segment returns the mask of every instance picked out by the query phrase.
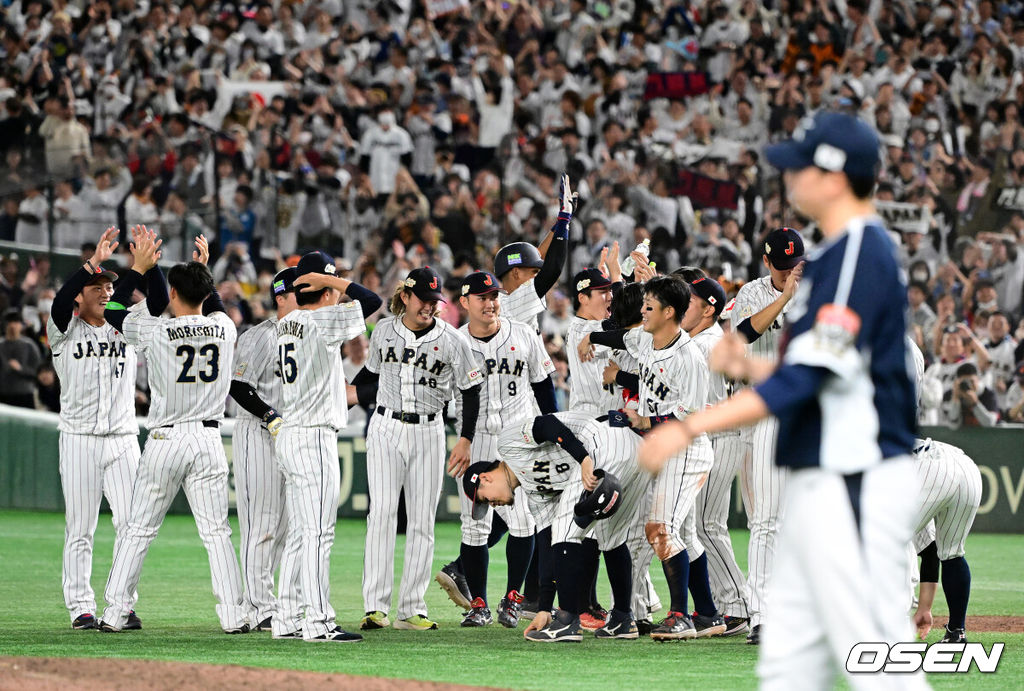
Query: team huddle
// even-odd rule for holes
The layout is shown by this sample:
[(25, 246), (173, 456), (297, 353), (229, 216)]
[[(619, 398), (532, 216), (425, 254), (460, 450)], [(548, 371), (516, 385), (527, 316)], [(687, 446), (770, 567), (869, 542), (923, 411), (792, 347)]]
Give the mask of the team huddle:
[[(800, 333), (808, 302), (804, 239), (795, 229), (777, 228), (763, 241), (765, 276), (743, 286), (731, 302), (721, 284), (694, 266), (657, 276), (643, 252), (633, 252), (625, 272), (616, 245), (571, 279), (575, 311), (565, 339), (570, 368), (568, 410), (557, 410), (550, 357), (537, 330), (546, 295), (562, 275), (575, 200), (563, 175), (558, 220), (539, 247), (518, 242), (498, 250), (493, 272), (475, 271), (462, 280), (459, 300), (469, 320), (458, 330), (437, 317), (443, 279), (429, 267), (415, 269), (401, 282), (371, 334), (366, 366), (346, 383), (340, 346), (367, 331), (367, 319), (383, 306), (379, 296), (337, 274), (331, 257), (314, 251), (273, 278), (275, 315), (237, 336), (208, 271), (206, 239), (199, 236), (192, 262), (160, 271), (160, 240), (143, 226), (131, 230), (134, 266), (121, 278), (101, 267), (117, 246), (115, 228), (102, 234), (95, 255), (57, 292), (48, 331), (62, 390), (60, 461), (67, 513), (63, 586), (73, 628), (112, 632), (142, 628), (134, 609), (144, 557), (178, 489), (183, 487), (209, 558), (218, 619), (225, 634), (271, 630), (274, 638), (353, 643), (364, 636), (339, 628), (331, 603), (330, 564), (341, 482), (336, 438), (356, 403), (373, 411), (365, 438), (369, 496), (359, 629), (437, 630), (424, 602), (434, 559), (434, 519), (446, 471), (461, 488), (461, 546), (434, 579), (465, 612), (462, 627), (526, 625), (524, 637), (535, 642), (578, 642), (589, 629), (596, 638), (674, 640), (745, 635), (747, 643), (760, 644), (771, 601), (786, 493), (807, 483), (797, 448), (778, 443), (789, 432), (771, 412), (785, 394), (755, 374), (757, 362), (769, 372), (804, 352), (815, 367), (855, 368), (841, 342), (819, 357)], [(959, 449), (919, 439), (913, 449), (920, 486), (913, 546), (904, 538), (906, 562), (920, 554), (920, 597), (911, 618), (926, 635), (939, 574), (951, 613), (944, 640), (962, 641), (970, 582), (963, 544), (980, 502), (980, 475)], [(117, 535), (102, 614), (88, 582), (101, 493), (108, 497)], [(240, 560), (232, 548), (228, 514), (228, 466), (219, 432), (228, 395), (242, 408), (233, 431), (234, 469), (241, 539)], [(732, 485), (738, 475), (750, 533), (747, 576), (739, 569), (726, 525)], [(754, 424), (685, 426), (725, 403), (748, 400), (755, 392), (769, 404)], [(132, 407), (137, 354), (146, 355), (152, 392), (148, 439), (140, 452)], [(488, 595), (488, 551), (506, 535), (507, 574), (493, 616)], [(916, 357), (898, 329), (887, 352), (907, 365), (893, 397), (912, 390)], [(395, 603), (393, 578), (399, 498), (404, 489), (407, 522), (404, 563)], [(652, 586), (648, 569), (657, 558), (669, 587), (665, 603)], [(609, 610), (597, 601), (601, 556), (612, 592)], [(446, 459), (445, 410), (451, 404), (458, 440)], [(833, 245), (807, 264), (818, 287)], [(877, 234), (868, 224), (860, 252), (871, 252)], [(780, 567), (795, 584), (799, 569), (787, 557)], [(848, 323), (838, 316), (833, 330), (815, 334), (829, 340)], [(903, 615), (911, 605), (913, 583), (905, 581)], [(892, 435), (906, 445), (914, 423)], [(664, 446), (677, 431), (685, 441)]]

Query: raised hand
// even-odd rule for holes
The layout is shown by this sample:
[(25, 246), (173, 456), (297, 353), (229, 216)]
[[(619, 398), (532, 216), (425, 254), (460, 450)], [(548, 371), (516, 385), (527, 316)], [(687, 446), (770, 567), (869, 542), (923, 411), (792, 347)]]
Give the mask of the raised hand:
[(156, 238), (155, 232), (151, 232), (144, 226), (137, 226), (132, 229), (133, 238), (131, 249), (134, 259), (133, 269), (139, 273), (145, 273), (155, 266), (161, 255), (160, 247), (163, 241)]
[(193, 260), (204, 265), (208, 265), (209, 257), (209, 244), (204, 234), (201, 234), (195, 238), (194, 242), (196, 249), (192, 254)]
[(111, 257), (119, 244), (117, 238), (119, 235), (119, 230), (114, 226), (109, 226), (96, 243), (96, 249), (93, 255), (89, 260), (95, 270), (100, 268), (100, 264)]
[(561, 177), (559, 192), (560, 213), (565, 214), (572, 215), (578, 203), (578, 194), (572, 192), (568, 175), (563, 173)]

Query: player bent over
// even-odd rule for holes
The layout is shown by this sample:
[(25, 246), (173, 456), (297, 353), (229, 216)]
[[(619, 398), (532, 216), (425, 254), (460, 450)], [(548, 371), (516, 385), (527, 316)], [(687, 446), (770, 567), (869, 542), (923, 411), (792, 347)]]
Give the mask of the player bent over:
[[(558, 201), (560, 214), (539, 248), (525, 242), (512, 243), (499, 249), (493, 260), (494, 272), (501, 284), (499, 299), (503, 317), (525, 323), (539, 334), (538, 316), (547, 309), (544, 295), (557, 284), (568, 255), (568, 239), (569, 227), (577, 198), (571, 190), (569, 178), (563, 174), (561, 178)], [(512, 536), (506, 547), (510, 573), (527, 568), (526, 584), (521, 613), (524, 618), (532, 618), (536, 608), (537, 566), (535, 557), (520, 566), (524, 544), (514, 545), (518, 540), (517, 535), (533, 530), (532, 517), (525, 516), (527, 523), (503, 525), (505, 521), (492, 521), (491, 532), (487, 540), (487, 548), (497, 545), (507, 527)], [(445, 565), (435, 578), (456, 604), (469, 611), (474, 596), (470, 593), (461, 553), (460, 557)], [(514, 522), (521, 519), (517, 512), (507, 516)]]
[[(111, 508), (115, 532), (122, 533), (126, 525), (140, 455), (134, 398), (137, 357), (136, 348), (104, 320), (103, 314), (118, 276), (100, 265), (112, 255), (117, 246), (118, 229), (109, 227), (97, 242), (95, 254), (56, 292), (47, 329), (54, 367), (61, 384), (61, 403), (59, 428), (60, 471), (65, 502), (66, 525), (63, 564), (63, 585), (65, 601), (74, 629), (95, 629), (97, 625), (95, 595), (90, 585), (93, 539), (97, 524), (101, 498), (105, 495)], [(157, 317), (167, 305), (167, 292), (159, 267), (147, 272), (149, 312)], [(131, 610), (124, 629), (141, 629), (141, 622)]]
[(479, 412), (479, 386), (482, 376), (465, 335), (436, 316), (442, 280), (430, 267), (414, 269), (398, 287), (389, 306), (394, 316), (380, 320), (372, 333), (367, 363), (353, 380), (361, 405), (376, 405), (367, 431), (367, 472), (370, 497), (363, 576), (363, 596), (366, 614), (360, 628), (377, 629), (388, 625), (392, 595), (399, 495), (405, 487), (407, 522), (405, 557), (395, 628), (421, 631), (438, 629), (436, 623), (428, 619), (424, 593), (429, 582), (434, 543), (434, 521), (444, 473), (445, 434), (442, 412), (457, 388), (462, 396), (460, 437), (448, 460), (448, 472), (459, 477), (468, 465)]
[[(634, 429), (643, 431), (672, 420), (683, 419), (706, 406), (709, 374), (700, 349), (680, 327), (691, 298), (689, 286), (678, 277), (660, 276), (647, 281), (645, 287), (642, 328), (591, 333), (577, 347), (582, 360), (591, 357), (592, 343), (625, 350), (639, 362), (639, 409), (625, 411)], [(648, 541), (662, 564), (670, 591), (671, 605), (666, 619), (651, 631), (651, 638), (661, 641), (688, 639), (718, 635), (726, 631), (725, 623), (715, 607), (705, 569), (691, 582), (688, 546), (696, 544), (693, 510), (697, 495), (714, 461), (713, 451), (707, 435), (701, 435), (690, 448), (673, 456), (655, 477), (645, 531)], [(693, 591), (697, 618), (692, 620), (688, 614), (688, 589)]]
[[(498, 456), (503, 460), (474, 463), (463, 477), (463, 490), (474, 499), (474, 513), (486, 513), (485, 502), (495, 506), (512, 504), (521, 489), (537, 522), (542, 589), (540, 609), (525, 633), (526, 639), (537, 642), (581, 642), (580, 614), (587, 606), (587, 589), (580, 582), (583, 572), (581, 541), (589, 535), (596, 539), (605, 559), (613, 596), (613, 608), (604, 626), (595, 631), (595, 637), (609, 639), (635, 639), (639, 637), (630, 609), (632, 593), (632, 566), (626, 540), (629, 529), (642, 519), (640, 508), (649, 480), (636, 464), (635, 455), (640, 437), (627, 427), (613, 427), (580, 412), (560, 412), (508, 426), (498, 437)], [(560, 608), (552, 619), (550, 615), (556, 588)], [(591, 490), (589, 501), (581, 501), (582, 490)]]
[[(480, 271), (469, 274), (462, 282), (460, 302), (468, 315), (468, 323), (459, 330), (467, 337), (476, 365), (483, 375), (479, 398), (480, 414), (470, 450), (471, 462), (495, 459), (497, 452), (498, 433), (506, 426), (533, 418), (538, 412), (551, 413), (555, 411), (554, 387), (550, 376), (554, 368), (538, 334), (526, 324), (501, 317), (500, 290), (498, 280), (492, 274)], [(495, 508), (498, 514), (508, 527), (510, 533), (506, 546), (508, 569), (505, 593), (497, 609), (499, 623), (508, 628), (517, 627), (522, 599), (520, 593), (534, 550), (535, 522), (520, 491), (520, 502)], [(487, 544), (494, 512), (485, 509), (483, 517), (474, 519), (471, 502), (463, 492), (461, 498), (462, 545), (460, 559), (471, 595), (471, 607), (461, 625), (467, 627), (483, 626), (492, 623), (486, 592), (488, 557)]]
[[(330, 603), (330, 557), (334, 539), (340, 488), (340, 470), (337, 451), (337, 431), (346, 425), (348, 408), (341, 354), (342, 343), (365, 332), (365, 318), (381, 306), (381, 298), (359, 285), (336, 275), (332, 258), (320, 251), (303, 255), (295, 269), (296, 308), (277, 322), (276, 338), (282, 389), (282, 426), (277, 443), (277, 453), (285, 476), (286, 506), (290, 520), (295, 521), (298, 529), (290, 532), (281, 571), (287, 578), (297, 567), (302, 598), (294, 593), (295, 580), (282, 577), (282, 612), (271, 622), (275, 638), (300, 637), (309, 642), (359, 642), (363, 636), (345, 631), (336, 625), (334, 610)], [(353, 301), (338, 305), (342, 294), (351, 297)]]
[(949, 613), (942, 643), (965, 643), (965, 621), (971, 586), (971, 573), (965, 557), (965, 542), (979, 507), (982, 493), (982, 479), (976, 463), (957, 447), (928, 439), (918, 439), (914, 451), (917, 475), (922, 487), (918, 502), (915, 544), (925, 544), (918, 552), (921, 558), (919, 603), (913, 618), (920, 638), (924, 639), (932, 625), (931, 608), (938, 584), (941, 564), (941, 581)]
[(228, 466), (219, 430), (228, 391), (236, 333), (233, 321), (226, 315), (209, 269), (198, 261), (173, 266), (169, 273), (171, 319), (124, 309), (143, 274), (157, 264), (160, 243), (147, 233), (139, 237), (133, 249), (134, 265), (120, 283), (105, 310), (105, 319), (125, 336), (126, 341), (147, 355), (152, 401), (148, 421), (149, 432), (133, 490), (133, 504), (127, 528), (117, 541), (105, 595), (108, 604), (99, 627), (104, 631), (121, 631), (127, 623), (144, 558), (179, 487), (183, 487), (209, 558), (217, 614), (224, 633), (244, 633), (249, 630), (248, 609), (243, 605), (241, 577), (228, 523)]

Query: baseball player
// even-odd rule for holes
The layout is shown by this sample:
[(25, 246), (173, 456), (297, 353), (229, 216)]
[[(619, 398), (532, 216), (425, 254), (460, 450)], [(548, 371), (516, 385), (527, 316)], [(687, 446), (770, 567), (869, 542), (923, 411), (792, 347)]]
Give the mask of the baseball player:
[[(660, 276), (645, 282), (642, 328), (592, 333), (585, 337), (578, 349), (583, 360), (591, 356), (591, 343), (627, 350), (639, 363), (639, 408), (625, 411), (634, 429), (644, 431), (675, 418), (682, 419), (705, 407), (708, 393), (708, 370), (700, 350), (680, 327), (691, 298), (688, 284), (674, 277)], [(692, 522), (691, 514), (697, 495), (713, 463), (713, 453), (709, 439), (705, 435), (688, 450), (675, 458), (655, 477), (650, 508), (644, 529), (647, 539), (663, 566), (671, 596), (670, 610), (665, 620), (651, 631), (652, 639), (664, 641), (718, 635), (725, 631), (724, 621), (717, 611), (707, 586), (694, 589), (697, 617), (693, 620), (687, 613), (688, 589), (690, 585), (690, 562), (686, 547), (696, 541), (683, 535), (684, 523)]]
[(539, 331), (538, 315), (546, 309), (545, 295), (557, 283), (568, 255), (568, 238), (569, 226), (578, 197), (571, 191), (568, 175), (562, 174), (559, 191), (560, 210), (555, 223), (539, 248), (525, 242), (512, 243), (499, 249), (494, 259), (494, 273), (500, 280), (505, 293), (502, 298), (502, 307), (508, 318), (526, 323)]
[[(915, 466), (920, 487), (915, 520), (914, 552), (920, 556), (920, 595), (913, 619), (919, 636), (923, 641), (933, 624), (931, 611), (940, 572), (949, 615), (942, 642), (965, 643), (965, 620), (971, 584), (971, 574), (965, 558), (965, 542), (979, 507), (982, 491), (980, 471), (974, 461), (959, 448), (929, 439), (917, 439), (914, 449)], [(906, 341), (914, 361), (917, 387), (922, 384), (925, 367), (924, 356), (913, 341), (907, 337)], [(918, 405), (921, 394), (918, 387)]]
[[(601, 329), (603, 321), (609, 318), (614, 286), (616, 291), (622, 288), (620, 275), (608, 276), (596, 268), (584, 268), (573, 277), (572, 286), (574, 293), (573, 304), (575, 312), (565, 338), (565, 347), (569, 365), (569, 410), (589, 413), (595, 418), (622, 407), (621, 393), (614, 383), (604, 384), (603, 374), (611, 358), (612, 350), (604, 347), (594, 349), (594, 357), (586, 362), (580, 360), (576, 347), (586, 334)], [(610, 263), (610, 270), (618, 270), (618, 260)]]
[[(469, 322), (460, 329), (469, 342), (476, 365), (484, 375), (480, 390), (480, 415), (470, 451), (471, 461), (490, 461), (497, 457), (497, 434), (503, 427), (534, 416), (538, 407), (543, 414), (555, 412), (554, 387), (550, 376), (554, 368), (540, 338), (535, 331), (521, 322), (513, 322), (500, 317), (499, 282), (492, 274), (480, 271), (469, 274), (462, 282), (460, 302), (468, 314)], [(519, 503), (496, 508), (511, 532), (506, 545), (508, 570), (505, 594), (497, 608), (498, 622), (509, 629), (517, 626), (522, 602), (521, 589), (534, 549), (535, 525), (524, 498), (520, 497)], [(487, 511), (481, 519), (474, 518), (470, 500), (462, 494), (462, 543), (460, 549), (460, 560), (472, 597), (471, 606), (461, 625), (468, 627), (484, 626), (492, 622), (486, 594), (488, 547), (493, 512)], [(462, 412), (457, 405), (456, 418)]]
[(120, 631), (126, 625), (145, 556), (179, 487), (183, 486), (201, 538), (208, 552), (218, 617), (224, 633), (245, 633), (249, 631), (248, 608), (243, 604), (241, 578), (232, 543), (228, 515), (228, 466), (218, 428), (224, 413), (236, 335), (234, 324), (225, 313), (208, 268), (197, 261), (172, 267), (169, 273), (171, 319), (125, 309), (142, 275), (156, 265), (161, 242), (144, 233), (134, 245), (134, 265), (121, 280), (103, 315), (109, 324), (123, 333), (127, 342), (146, 354), (152, 397), (148, 421), (149, 433), (133, 489), (133, 505), (126, 530), (117, 540), (105, 594), (107, 606), (99, 626), (102, 631)]
[[(911, 538), (914, 506), (905, 499), (915, 490), (914, 467), (910, 455), (914, 441), (915, 415), (914, 387), (903, 340), (893, 335), (905, 334), (906, 292), (895, 249), (870, 200), (878, 164), (878, 139), (871, 127), (850, 114), (822, 111), (802, 123), (791, 140), (765, 148), (767, 160), (784, 171), (789, 198), (799, 212), (815, 220), (825, 237), (823, 247), (809, 263), (790, 310), (780, 365), (747, 358), (737, 337), (725, 336), (712, 353), (712, 364), (732, 378), (767, 379), (711, 408), (654, 431), (641, 446), (639, 461), (653, 471), (700, 435), (748, 425), (775, 413), (779, 420), (777, 464), (792, 467), (764, 622), (759, 673), (763, 689), (824, 688), (832, 686), (836, 667), (843, 669), (852, 646), (862, 641), (906, 641), (913, 634), (905, 611), (907, 572), (905, 549)], [(845, 675), (851, 689), (924, 686), (920, 678)]]
[[(365, 318), (381, 307), (380, 298), (362, 286), (338, 276), (332, 258), (320, 251), (304, 254), (295, 269), (296, 308), (278, 320), (275, 332), (282, 393), (281, 424), (276, 453), (285, 476), (286, 502), (289, 519), (298, 525), (289, 533), (282, 567), (281, 610), (271, 623), (274, 638), (302, 637), (306, 642), (360, 642), (363, 636), (338, 628), (330, 601), (330, 555), (334, 540), (341, 480), (337, 451), (337, 431), (347, 425), (347, 399), (341, 354), (342, 343), (365, 332)], [(293, 592), (292, 570), (297, 568), (302, 595)], [(347, 295), (353, 301), (338, 305), (341, 295)], [(268, 420), (268, 430), (274, 434), (274, 417)]]
[[(527, 242), (512, 243), (501, 248), (494, 258), (494, 268), (503, 292), (499, 294), (503, 316), (511, 320), (526, 323), (539, 333), (538, 315), (547, 309), (544, 296), (557, 282), (568, 255), (568, 232), (577, 197), (571, 190), (569, 178), (564, 173), (561, 179), (559, 201), (560, 211), (556, 222), (542, 243), (540, 250)], [(470, 593), (460, 554), (458, 559), (448, 562), (434, 578), (457, 605), (469, 610), (473, 597)], [(524, 617), (532, 617), (535, 611), (534, 586), (537, 580), (536, 560), (532, 559), (527, 573), (525, 599), (521, 613)], [(504, 527), (521, 533), (527, 526), (503, 526), (504, 521), (492, 520), (492, 530), (487, 542), (487, 548), (492, 547), (499, 542), (504, 533)], [(511, 520), (517, 520), (514, 513)]]
[[(730, 430), (710, 435), (715, 460), (706, 482), (698, 494), (695, 509), (697, 538), (707, 551), (691, 563), (691, 582), (701, 583), (700, 572), (707, 572), (715, 602), (719, 603), (724, 614), (727, 636), (746, 632), (748, 628), (748, 613), (746, 601), (746, 582), (736, 561), (727, 525), (731, 492), (734, 478), (739, 473), (745, 450), (737, 430)], [(712, 278), (701, 275), (689, 281), (692, 294), (691, 301), (681, 325), (700, 349), (706, 361), (724, 333), (718, 321), (726, 304), (726, 294), (721, 285)], [(708, 405), (713, 405), (726, 399), (731, 393), (731, 384), (720, 372), (710, 372)]]
[[(131, 492), (139, 462), (138, 427), (135, 416), (134, 395), (137, 360), (136, 348), (104, 320), (103, 313), (118, 275), (102, 268), (102, 262), (110, 258), (117, 246), (118, 229), (111, 227), (98, 240), (94, 254), (55, 294), (47, 329), (54, 367), (61, 384), (59, 463), (64, 498), (66, 523), (62, 586), (73, 629), (95, 629), (97, 625), (95, 596), (90, 584), (93, 544), (101, 498), (105, 495), (111, 508), (116, 533), (123, 532), (130, 509)], [(148, 307), (158, 315), (167, 305), (167, 294), (156, 266), (146, 274), (149, 292)], [(140, 619), (130, 610), (125, 629), (141, 629)]]
[(371, 629), (387, 627), (392, 596), (397, 513), (400, 492), (405, 488), (407, 519), (405, 558), (394, 628), (421, 631), (439, 628), (428, 618), (424, 595), (430, 576), (434, 539), (434, 520), (442, 482), (445, 435), (442, 415), (445, 404), (458, 388), (461, 396), (461, 435), (448, 459), (448, 473), (459, 477), (468, 465), (479, 412), (481, 372), (465, 335), (436, 317), (438, 301), (442, 300), (440, 276), (429, 267), (414, 269), (398, 287), (389, 306), (393, 316), (380, 320), (372, 332), (368, 362), (353, 381), (361, 404), (376, 405), (367, 433), (367, 471), (370, 497), (363, 577), (363, 596), (366, 614), (360, 628)]
[[(598, 639), (637, 639), (638, 632), (630, 610), (632, 571), (626, 540), (629, 529), (641, 520), (641, 503), (649, 480), (634, 461), (639, 436), (625, 425), (624, 416), (615, 428), (584, 413), (569, 411), (534, 418), (506, 427), (498, 437), (498, 460), (474, 463), (463, 477), (464, 491), (474, 499), (474, 512), (486, 513), (485, 501), (495, 505), (508, 505), (523, 493), (537, 522), (543, 585), (541, 609), (525, 633), (527, 640), (538, 642), (581, 642), (579, 615), (586, 603), (581, 540), (591, 533), (603, 552), (613, 592), (613, 608), (605, 625), (594, 632)], [(560, 607), (553, 618), (550, 613), (555, 584)], [(581, 501), (582, 490), (591, 491), (591, 502)], [(592, 523), (593, 516), (606, 518)]]
[[(744, 441), (724, 445), (723, 458), (727, 453), (726, 467), (742, 462), (744, 497), (750, 533), (748, 548), (749, 631), (746, 642), (759, 645), (765, 594), (773, 563), (780, 518), (779, 513), (787, 475), (786, 467), (775, 463), (778, 422), (774, 417), (767, 417), (743, 432)], [(770, 232), (765, 240), (763, 262), (770, 274), (741, 286), (729, 314), (734, 332), (740, 334), (749, 344), (748, 353), (771, 360), (777, 359), (782, 331), (786, 323), (786, 316), (801, 277), (804, 245), (801, 235), (791, 228), (779, 228)]]
[[(289, 266), (274, 277), (270, 288), (277, 311), (266, 320), (242, 333), (236, 343), (235, 366), (230, 391), (232, 397), (240, 407), (233, 431), (233, 464), (240, 535), (240, 561), (247, 602), (253, 611), (254, 631), (269, 630), (279, 605), (273, 594), (274, 573), (280, 563), (289, 524), (285, 507), (285, 480), (275, 455), (274, 439), (284, 422), (278, 412), (282, 405), (281, 381), (278, 364), (277, 327), (279, 320), (297, 308), (294, 286), (296, 269)], [(281, 588), (281, 592), (298, 593), (298, 583), (289, 589)], [(290, 576), (298, 578), (297, 569), (292, 569)], [(299, 607), (294, 603), (292, 613)]]

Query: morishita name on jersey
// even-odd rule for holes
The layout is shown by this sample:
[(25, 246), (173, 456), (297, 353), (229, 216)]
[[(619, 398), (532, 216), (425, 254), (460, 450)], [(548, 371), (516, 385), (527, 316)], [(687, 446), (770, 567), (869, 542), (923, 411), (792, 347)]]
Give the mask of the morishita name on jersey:
[(402, 349), (401, 359), (397, 354), (396, 349), (392, 346), (380, 350), (380, 356), (381, 362), (385, 363), (390, 362), (406, 364), (411, 364), (416, 367), (427, 370), (436, 375), (440, 375), (445, 367), (445, 363), (440, 361), (435, 361), (433, 365), (429, 365), (426, 354), (421, 353), (413, 360), (417, 352), (415, 349), (407, 348)]
[(224, 326), (212, 325), (199, 325), (195, 326), (187, 325), (182, 326), (168, 327), (166, 328), (168, 340), (175, 340), (183, 338), (204, 337), (210, 337), (223, 340), (226, 339), (226, 332)]
[(74, 359), (80, 359), (84, 357), (108, 357), (121, 358), (125, 357), (126, 342), (101, 342), (95, 345), (91, 340), (84, 344), (79, 340), (72, 355)]

